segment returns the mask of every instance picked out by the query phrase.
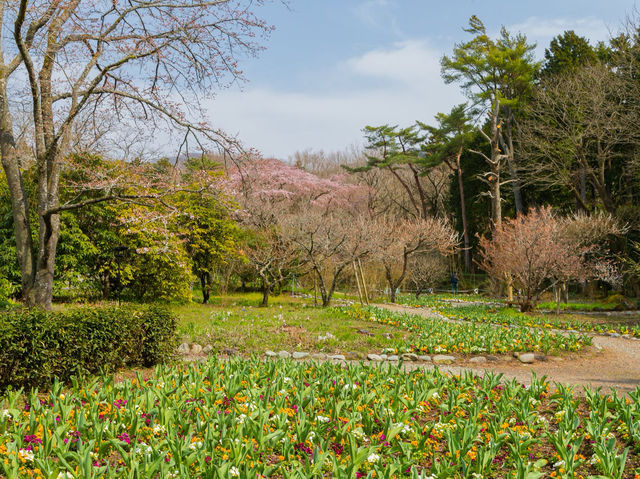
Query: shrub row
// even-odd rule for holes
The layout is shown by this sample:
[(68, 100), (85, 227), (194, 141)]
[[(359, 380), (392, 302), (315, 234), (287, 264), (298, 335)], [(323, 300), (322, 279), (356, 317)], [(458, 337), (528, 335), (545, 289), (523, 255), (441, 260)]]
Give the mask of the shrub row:
[(0, 393), (10, 387), (16, 388), (47, 387), (57, 378), (64, 381), (75, 375), (112, 371), (125, 366), (151, 366), (171, 358), (176, 348), (176, 318), (166, 308), (153, 306), (99, 307), (81, 307), (59, 312), (50, 312), (37, 309), (12, 311), (0, 315)]

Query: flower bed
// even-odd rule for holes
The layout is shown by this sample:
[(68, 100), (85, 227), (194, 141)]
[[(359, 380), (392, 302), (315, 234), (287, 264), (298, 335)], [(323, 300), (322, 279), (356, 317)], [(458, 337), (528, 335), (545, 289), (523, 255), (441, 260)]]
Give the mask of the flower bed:
[(561, 318), (550, 315), (535, 315), (522, 313), (511, 308), (498, 306), (496, 304), (453, 306), (448, 302), (425, 296), (418, 303), (414, 298), (402, 297), (403, 303), (413, 307), (428, 307), (451, 319), (457, 319), (495, 324), (524, 326), (545, 329), (560, 329), (570, 331), (576, 331), (601, 334), (612, 333), (624, 334), (640, 338), (640, 326), (613, 323), (605, 324)]
[(138, 379), (117, 384), (105, 379), (63, 390), (57, 384), (48, 396), (31, 395), (27, 399), (11, 393), (0, 406), (0, 477), (86, 477), (200, 477), (207, 478), (250, 477), (410, 477), (414, 478), (481, 477), (577, 477), (601, 474), (611, 477), (640, 477), (640, 389), (626, 398), (588, 391), (586, 398), (578, 398), (566, 387), (551, 395), (550, 385), (534, 376), (528, 388), (514, 381), (502, 383), (498, 375), (451, 377), (436, 370), (404, 372), (401, 368), (250, 360), (239, 360), (225, 363), (212, 359), (207, 363), (158, 368), (153, 380)]
[(366, 308), (354, 307), (346, 310), (349, 315), (358, 319), (393, 325), (413, 332), (410, 342), (397, 344), (398, 352), (435, 353), (456, 353), (463, 354), (492, 353), (501, 354), (519, 351), (541, 351), (545, 353), (560, 351), (578, 351), (592, 342), (590, 337), (580, 334), (562, 334), (546, 331), (541, 331), (525, 327), (498, 327), (477, 322), (455, 323), (429, 318), (414, 314), (400, 313), (372, 307)]

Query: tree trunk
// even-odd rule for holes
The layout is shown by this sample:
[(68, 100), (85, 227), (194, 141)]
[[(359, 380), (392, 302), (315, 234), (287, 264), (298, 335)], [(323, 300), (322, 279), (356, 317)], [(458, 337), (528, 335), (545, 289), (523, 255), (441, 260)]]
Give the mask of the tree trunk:
[(464, 189), (463, 176), (460, 160), (462, 152), (462, 148), (461, 147), (457, 157), (457, 175), (460, 199), (461, 217), (463, 230), (464, 254), (465, 272), (469, 272), (471, 267), (471, 260), (469, 234), (467, 224), (466, 209)]
[(6, 177), (11, 200), (13, 225), (18, 259), (21, 275), (22, 295), (25, 302), (32, 294), (32, 290), (35, 279), (35, 262), (31, 229), (29, 221), (29, 206), (20, 168), (20, 162), (13, 135), (13, 128), (8, 105), (8, 100), (6, 88), (6, 77), (0, 77), (0, 152), (3, 169)]
[(208, 304), (210, 297), (210, 286), (208, 281), (207, 274), (201, 274), (200, 276), (201, 290), (202, 290), (203, 300), (202, 304)]
[(263, 289), (262, 287), (263, 298), (260, 306), (263, 307), (268, 307), (268, 304), (270, 292), (271, 287), (270, 286), (267, 282), (263, 281)]

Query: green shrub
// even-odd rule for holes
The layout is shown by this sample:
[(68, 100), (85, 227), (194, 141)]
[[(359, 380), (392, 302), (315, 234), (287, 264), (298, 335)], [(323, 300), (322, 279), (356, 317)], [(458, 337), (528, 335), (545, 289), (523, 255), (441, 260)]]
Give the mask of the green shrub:
[(13, 311), (0, 315), (0, 392), (9, 387), (47, 387), (56, 378), (64, 381), (77, 374), (94, 374), (102, 370), (111, 371), (128, 366), (150, 366), (171, 358), (176, 346), (176, 319), (166, 308), (155, 306), (76, 308), (60, 312), (48, 312), (38, 309)]

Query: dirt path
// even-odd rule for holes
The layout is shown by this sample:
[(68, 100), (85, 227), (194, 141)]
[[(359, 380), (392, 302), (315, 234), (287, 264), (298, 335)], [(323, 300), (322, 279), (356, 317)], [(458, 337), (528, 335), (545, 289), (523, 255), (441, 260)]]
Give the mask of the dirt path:
[[(468, 370), (481, 374), (485, 371), (501, 372), (508, 378), (514, 378), (524, 383), (529, 383), (533, 371), (539, 376), (546, 375), (549, 381), (583, 386), (600, 387), (607, 391), (611, 388), (627, 392), (640, 386), (640, 341), (630, 339), (593, 335), (594, 347), (578, 354), (570, 354), (562, 356), (560, 361), (549, 360), (532, 364), (522, 364), (517, 359), (495, 362), (489, 362), (482, 366), (474, 365), (462, 360), (450, 366), (439, 367), (440, 369), (458, 373)], [(407, 312), (431, 318), (439, 318), (427, 308), (411, 308), (398, 305), (379, 304), (375, 306), (395, 311)], [(428, 365), (407, 363), (407, 367), (434, 367)]]

